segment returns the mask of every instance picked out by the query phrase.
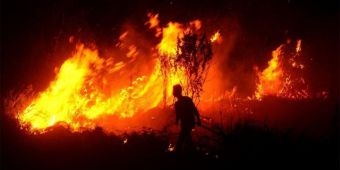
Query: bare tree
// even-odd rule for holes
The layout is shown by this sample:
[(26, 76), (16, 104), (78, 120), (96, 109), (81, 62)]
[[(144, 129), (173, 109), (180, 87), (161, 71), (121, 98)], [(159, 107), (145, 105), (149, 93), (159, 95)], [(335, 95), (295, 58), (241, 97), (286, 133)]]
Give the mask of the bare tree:
[[(186, 83), (183, 84), (184, 88), (184, 92), (191, 97), (196, 101), (199, 101), (200, 97), (206, 77), (209, 66), (209, 62), (212, 58), (212, 52), (211, 43), (204, 32), (202, 35), (200, 35), (192, 29), (187, 30), (189, 31), (185, 31), (183, 37), (178, 37), (177, 40), (176, 56), (169, 57), (165, 56), (160, 56), (162, 74), (164, 78), (164, 84), (166, 88), (167, 86), (170, 71), (177, 71), (181, 70), (185, 72), (185, 80), (180, 80)], [(166, 104), (166, 89), (164, 92), (164, 100)]]

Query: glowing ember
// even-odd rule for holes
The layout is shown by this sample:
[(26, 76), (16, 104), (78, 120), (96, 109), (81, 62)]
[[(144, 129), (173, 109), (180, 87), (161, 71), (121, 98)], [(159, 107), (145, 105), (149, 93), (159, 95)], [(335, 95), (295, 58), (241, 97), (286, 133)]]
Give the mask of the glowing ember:
[(217, 42), (219, 45), (222, 41), (222, 38), (219, 31), (217, 31), (210, 39), (211, 42)]
[(156, 37), (159, 37), (162, 33), (162, 31), (160, 27), (159, 26), (159, 21), (158, 16), (160, 15), (156, 14), (148, 13), (147, 16), (149, 17), (149, 21), (144, 24), (149, 24), (149, 29), (155, 29), (156, 31)]
[(174, 145), (170, 143), (168, 147), (168, 151), (171, 152), (173, 152), (175, 150), (175, 146)]
[(152, 28), (158, 27), (159, 23), (158, 16), (160, 15), (156, 14), (155, 15), (151, 13), (148, 13), (148, 16), (150, 20), (146, 23), (150, 24), (149, 28), (151, 29)]

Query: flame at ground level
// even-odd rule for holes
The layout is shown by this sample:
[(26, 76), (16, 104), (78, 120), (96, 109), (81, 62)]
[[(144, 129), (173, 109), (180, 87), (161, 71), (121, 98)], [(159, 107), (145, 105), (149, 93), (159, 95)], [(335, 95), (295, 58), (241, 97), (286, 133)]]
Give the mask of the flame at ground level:
[[(111, 86), (107, 83), (113, 84), (117, 81), (121, 81), (117, 72), (125, 67), (123, 63), (110, 64), (104, 59), (100, 58), (97, 51), (84, 47), (84, 45), (79, 45), (74, 55), (63, 63), (58, 72), (56, 78), (45, 91), (39, 94), (17, 117), (22, 125), (28, 125), (33, 132), (37, 130), (42, 132), (47, 128), (61, 122), (67, 124), (72, 131), (79, 131), (83, 129), (92, 129), (98, 126), (96, 122), (106, 116), (115, 116), (119, 118), (133, 117), (136, 112), (144, 112), (159, 105), (163, 98), (163, 94), (162, 79), (160, 75), (160, 65), (157, 59), (154, 62), (154, 67), (150, 76), (139, 76), (126, 87), (121, 87)], [(171, 88), (174, 84), (179, 83), (180, 77), (173, 75), (167, 89), (169, 95), (171, 92)]]
[[(52, 81), (47, 89), (36, 96), (29, 99), (29, 103), (21, 109), (17, 110), (17, 117), (22, 126), (28, 126), (32, 132), (44, 132), (50, 127), (59, 124), (68, 126), (71, 131), (80, 131), (94, 128), (100, 126), (109, 131), (116, 130), (128, 131), (141, 124), (152, 124), (150, 120), (157, 120), (152, 122), (157, 124), (160, 129), (169, 124), (169, 116), (174, 117), (171, 110), (157, 110), (157, 106), (160, 106), (164, 98), (164, 93), (166, 93), (168, 104), (173, 100), (171, 93), (173, 85), (179, 83), (184, 79), (185, 74), (179, 70), (170, 72), (169, 79), (166, 87), (163, 87), (163, 79), (161, 73), (161, 66), (160, 61), (156, 58), (150, 62), (150, 73), (146, 76), (141, 75), (133, 80), (128, 81), (122, 77), (120, 71), (127, 70), (126, 63), (122, 62), (113, 63), (112, 58), (105, 59), (98, 56), (97, 50), (88, 48), (83, 45), (78, 45), (74, 54), (64, 62), (58, 71), (55, 80)], [(272, 52), (272, 58), (269, 62), (269, 66), (264, 71), (259, 73), (259, 83), (257, 86), (256, 96), (259, 100), (264, 96), (270, 94), (275, 94), (279, 97), (290, 98), (301, 95), (295, 91), (284, 90), (288, 87), (293, 88), (299, 87), (301, 76), (298, 79), (288, 74), (287, 67), (282, 67), (283, 56), (291, 60), (298, 56), (284, 56), (281, 46)], [(236, 101), (234, 98), (236, 91), (236, 87), (226, 98), (226, 95), (218, 96), (213, 100), (205, 98), (201, 100), (205, 108), (199, 107), (204, 110), (210, 107), (211, 103), (224, 101), (227, 98), (230, 104)], [(252, 112), (250, 108), (240, 106), (232, 104), (226, 108), (216, 105), (223, 111), (237, 107), (237, 112)], [(209, 94), (213, 92), (216, 84), (212, 84), (204, 91)], [(298, 46), (296, 52), (301, 52), (300, 41), (298, 41)], [(212, 75), (217, 74), (216, 70), (211, 70)], [(295, 61), (294, 59), (291, 67), (295, 69), (294, 65)], [(285, 75), (292, 79), (284, 79)], [(302, 67), (298, 67), (297, 70), (302, 70)], [(303, 90), (304, 88), (296, 90)]]
[[(77, 46), (75, 53), (63, 63), (57, 72), (56, 78), (50, 84), (46, 90), (33, 97), (22, 94), (28, 101), (22, 102), (24, 106), (15, 109), (16, 116), (22, 126), (28, 127), (31, 132), (45, 132), (48, 128), (59, 124), (68, 126), (71, 131), (81, 131), (94, 128), (98, 126), (108, 131), (120, 130), (124, 131), (135, 128), (132, 126), (145, 125), (151, 121), (161, 128), (165, 127), (174, 116), (171, 110), (157, 110), (164, 100), (168, 106), (173, 101), (172, 94), (172, 86), (179, 83), (185, 85), (186, 74), (182, 67), (168, 67), (166, 85), (162, 73), (162, 64), (159, 57), (166, 57), (167, 61), (175, 60), (178, 52), (177, 43), (187, 28), (182, 24), (170, 21), (165, 28), (160, 28), (156, 14), (148, 17), (154, 16), (154, 20), (150, 22), (150, 28), (156, 28), (156, 37), (163, 36), (160, 42), (154, 49), (158, 50), (151, 60), (146, 61), (148, 73), (138, 72), (137, 77), (132, 78), (131, 69), (143, 65), (135, 58), (142, 58), (138, 45), (133, 44), (124, 44), (128, 49), (127, 57), (131, 61), (115, 61), (114, 57), (106, 58), (100, 57), (96, 49), (86, 47), (82, 44)], [(294, 52), (287, 52), (288, 46), (279, 46), (272, 54), (268, 67), (258, 74), (259, 81), (256, 89), (255, 96), (258, 100), (267, 95), (272, 95), (289, 99), (310, 97), (305, 81), (300, 73), (305, 69), (304, 64), (299, 62), (301, 49), (301, 39), (296, 46), (291, 46)], [(250, 113), (254, 112), (247, 106), (243, 106), (237, 102), (244, 101), (248, 102), (254, 98), (241, 99), (237, 98), (237, 86), (230, 92), (224, 88), (219, 87), (225, 82), (221, 81), (225, 73), (218, 69), (217, 65), (212, 64), (207, 78), (210, 82), (206, 83), (203, 90), (204, 94), (200, 100), (201, 104), (199, 108), (204, 111), (212, 107), (218, 108), (216, 112), (241, 112)], [(219, 30), (218, 31), (210, 37), (210, 42), (219, 44), (223, 41)], [(197, 20), (188, 24), (195, 29), (201, 28), (201, 22)], [(124, 41), (130, 32), (126, 31), (119, 37), (119, 41)], [(219, 62), (214, 55), (215, 63)], [(216, 56), (224, 56), (224, 54), (216, 54)]]
[[(162, 104), (168, 105), (173, 103), (172, 90), (172, 86), (176, 84), (181, 84), (185, 86), (186, 75), (184, 66), (170, 66), (167, 71), (166, 85), (164, 82), (164, 73), (163, 66), (159, 57), (166, 57), (166, 61), (173, 61), (177, 54), (177, 40), (183, 35), (184, 31), (197, 30), (201, 28), (201, 21), (197, 20), (190, 22), (188, 26), (175, 22), (169, 22), (166, 27), (162, 28), (159, 26), (158, 15), (149, 14), (150, 21), (145, 24), (150, 24), (150, 28), (156, 28), (156, 37), (162, 36), (160, 42), (156, 47), (145, 47), (158, 50), (148, 54), (148, 61), (146, 62), (139, 59), (144, 57), (139, 49), (138, 42), (133, 41), (134, 37), (134, 30), (130, 31), (124, 31), (120, 37), (117, 45), (120, 49), (127, 48), (126, 56), (128, 61), (124, 59), (120, 61), (115, 61), (122, 57), (119, 52), (117, 59), (113, 56), (105, 58), (99, 56), (97, 49), (85, 47), (83, 44), (77, 45), (75, 53), (71, 57), (65, 61), (57, 71), (56, 77), (44, 91), (36, 95), (28, 97), (27, 94), (23, 94), (27, 99), (19, 104), (24, 106), (13, 108), (10, 112), (15, 113), (18, 120), (23, 127), (28, 127), (31, 132), (43, 132), (50, 127), (58, 124), (68, 126), (71, 131), (80, 131), (93, 128), (100, 126), (107, 130), (116, 129), (127, 129), (135, 124), (135, 122), (144, 120), (136, 114), (149, 112)], [(146, 64), (148, 65), (146, 69), (142, 72), (136, 67), (141, 67)], [(69, 41), (74, 43), (74, 37)], [(150, 116), (154, 120), (156, 116)], [(121, 125), (123, 119), (125, 124)], [(136, 69), (135, 73), (130, 72)], [(213, 70), (210, 74), (214, 74)]]
[(256, 99), (260, 99), (264, 96), (269, 95), (286, 98), (295, 99), (304, 99), (312, 97), (309, 90), (309, 86), (306, 82), (304, 75), (305, 64), (302, 57), (301, 52), (301, 40), (297, 40), (296, 45), (292, 43), (288, 40), (286, 44), (282, 44), (276, 49), (272, 53), (272, 59), (268, 63), (268, 67), (263, 70), (262, 72), (258, 72), (258, 80), (257, 88), (255, 94)]

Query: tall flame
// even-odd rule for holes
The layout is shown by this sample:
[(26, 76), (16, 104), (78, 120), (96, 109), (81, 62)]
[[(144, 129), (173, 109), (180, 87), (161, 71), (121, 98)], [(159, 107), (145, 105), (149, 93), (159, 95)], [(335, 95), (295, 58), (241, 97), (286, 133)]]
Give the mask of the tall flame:
[[(98, 56), (97, 50), (92, 50), (81, 45), (79, 45), (75, 54), (63, 63), (55, 79), (50, 86), (29, 104), (18, 117), (21, 123), (29, 125), (32, 131), (38, 130), (42, 131), (48, 127), (52, 126), (59, 122), (67, 123), (73, 131), (78, 131), (84, 128), (95, 128), (95, 120), (105, 115), (110, 114), (116, 115), (123, 118), (127, 117), (131, 117), (138, 111), (150, 109), (158, 105), (162, 98), (159, 92), (162, 88), (156, 88), (160, 81), (158, 71), (160, 65), (156, 63), (153, 73), (149, 77), (141, 76), (135, 79), (130, 86), (121, 89), (118, 93), (114, 94), (115, 89), (106, 90), (100, 86), (106, 85), (104, 79), (111, 75), (101, 73), (106, 69), (111, 69), (107, 72), (113, 73), (124, 68), (124, 63), (115, 63), (112, 68), (105, 65), (106, 61)], [(152, 97), (152, 100), (144, 100), (145, 96)]]
[[(162, 72), (161, 68), (162, 64), (158, 56), (162, 56), (167, 58), (167, 60), (173, 60), (178, 51), (176, 51), (178, 37), (183, 36), (183, 32), (188, 28), (179, 23), (173, 22), (168, 22), (167, 27), (161, 28), (159, 25), (158, 15), (148, 14), (150, 20), (148, 23), (150, 29), (156, 29), (156, 37), (162, 35), (162, 38), (157, 46), (158, 51), (155, 58), (147, 62), (150, 66), (147, 75), (140, 75), (134, 79), (124, 77), (124, 73), (129, 72), (128, 64), (136, 66), (140, 65), (136, 59), (140, 54), (136, 45), (132, 44), (123, 46), (127, 49), (126, 57), (131, 61), (129, 62), (119, 61), (115, 62), (114, 57), (104, 58), (100, 57), (96, 49), (89, 48), (82, 44), (77, 45), (75, 53), (60, 66), (55, 78), (46, 89), (31, 100), (24, 109), (19, 111), (17, 117), (21, 124), (28, 127), (33, 132), (44, 132), (48, 128), (57, 124), (65, 124), (69, 127), (71, 131), (81, 131), (84, 129), (92, 129), (98, 126), (98, 121), (108, 116), (114, 116), (120, 118), (130, 118), (138, 114), (159, 106), (164, 99), (164, 92), (168, 102), (171, 97), (172, 86), (185, 80), (184, 70), (181, 68), (172, 68), (168, 70), (168, 82), (166, 86), (162, 86), (164, 81), (161, 76)], [(189, 27), (200, 29), (202, 23), (198, 20), (189, 23)], [(124, 31), (118, 39), (122, 41), (130, 34), (129, 31)]]
[(304, 65), (302, 61), (297, 61), (301, 59), (301, 40), (297, 40), (296, 47), (293, 48), (289, 40), (287, 44), (281, 45), (275, 50), (272, 53), (272, 59), (268, 63), (268, 67), (261, 72), (258, 73), (258, 78), (259, 80), (255, 94), (256, 99), (260, 99), (266, 95), (271, 95), (275, 96), (295, 99), (300, 98), (307, 98), (311, 96), (304, 78), (302, 73), (304, 68)]
[[(183, 38), (185, 33), (193, 30), (196, 31), (201, 29), (202, 25), (201, 20), (192, 20), (186, 27), (182, 24), (175, 22), (169, 22), (166, 27), (161, 28), (160, 26), (149, 27), (150, 29), (155, 27), (156, 32), (155, 36), (158, 37), (159, 35), (159, 30), (161, 30), (162, 39), (157, 46), (158, 51), (160, 58), (160, 64), (162, 65), (162, 69), (160, 70), (163, 74), (163, 85), (165, 85), (165, 88), (163, 92), (165, 103), (169, 100), (167, 100), (172, 93), (172, 89), (173, 85), (178, 84), (182, 84), (184, 87), (188, 85), (184, 66), (180, 65), (175, 67), (175, 63), (177, 55), (182, 53), (178, 47), (179, 39)], [(158, 14), (154, 15), (152, 14), (148, 14), (150, 26), (154, 22), (156, 15), (158, 18)]]
[(272, 59), (268, 62), (268, 66), (263, 72), (259, 74), (259, 83), (257, 87), (257, 90), (255, 94), (256, 98), (260, 99), (262, 95), (270, 95), (278, 93), (282, 87), (282, 74), (283, 72), (279, 62), (279, 57), (281, 53), (281, 47), (278, 48), (272, 52)]
[(170, 22), (167, 27), (163, 28), (162, 35), (163, 33), (163, 37), (161, 41), (158, 45), (158, 48), (160, 55), (174, 56), (176, 55), (177, 39), (183, 37), (183, 33), (184, 29), (183, 29), (181, 24), (177, 23)]

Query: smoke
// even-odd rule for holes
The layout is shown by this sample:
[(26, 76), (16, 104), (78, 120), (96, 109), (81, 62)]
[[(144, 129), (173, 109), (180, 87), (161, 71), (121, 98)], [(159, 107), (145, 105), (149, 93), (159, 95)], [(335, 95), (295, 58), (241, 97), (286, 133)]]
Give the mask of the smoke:
[[(211, 30), (215, 29), (219, 30), (222, 38), (221, 43), (217, 43), (212, 45), (213, 52), (213, 56), (205, 83), (202, 98), (208, 98), (212, 100), (220, 98), (226, 91), (231, 91), (235, 85), (232, 81), (232, 69), (227, 66), (229, 62), (231, 53), (234, 48), (235, 42), (237, 37), (239, 33), (238, 24), (236, 20), (231, 18), (224, 17), (217, 20), (208, 20), (206, 23), (203, 21), (206, 26)], [(208, 93), (204, 93), (205, 90)], [(213, 91), (210, 89), (214, 89)]]

